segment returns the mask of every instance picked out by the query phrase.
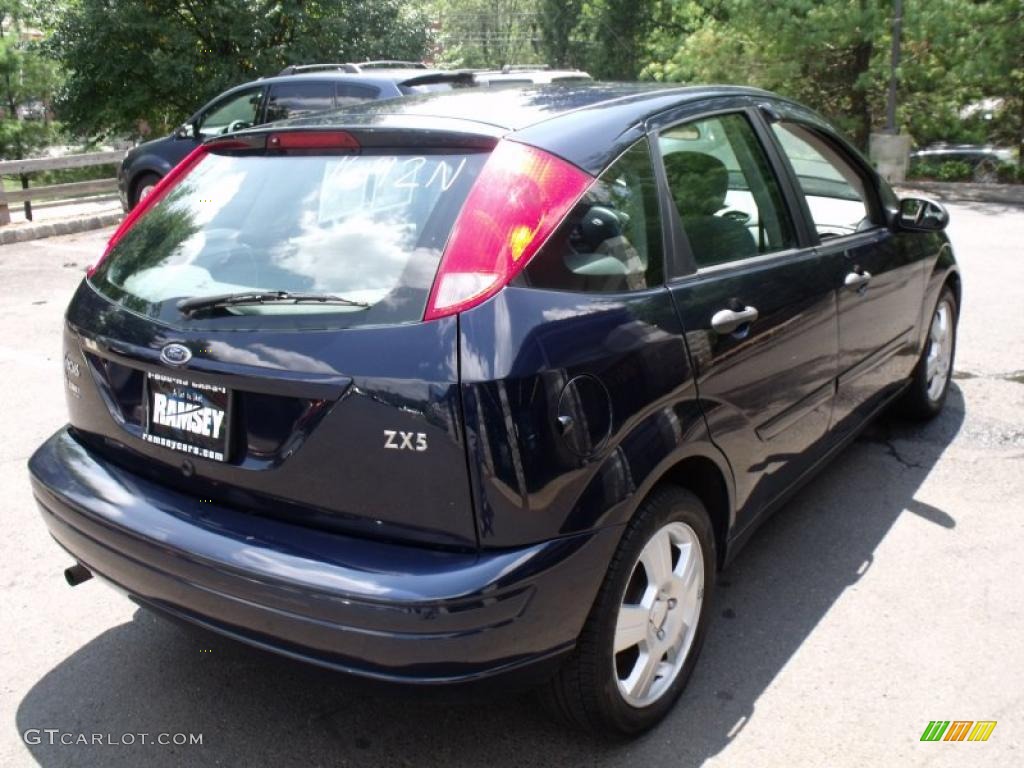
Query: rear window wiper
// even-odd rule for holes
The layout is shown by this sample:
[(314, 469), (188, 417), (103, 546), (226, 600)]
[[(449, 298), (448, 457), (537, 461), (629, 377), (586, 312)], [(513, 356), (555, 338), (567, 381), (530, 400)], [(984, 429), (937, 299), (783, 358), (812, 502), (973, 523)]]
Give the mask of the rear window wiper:
[(331, 294), (294, 292), (280, 290), (272, 291), (244, 292), (196, 297), (182, 300), (177, 303), (178, 310), (184, 314), (189, 315), (205, 310), (231, 306), (259, 304), (284, 303), (314, 303), (333, 304), (364, 308), (369, 308), (370, 304), (352, 300)]

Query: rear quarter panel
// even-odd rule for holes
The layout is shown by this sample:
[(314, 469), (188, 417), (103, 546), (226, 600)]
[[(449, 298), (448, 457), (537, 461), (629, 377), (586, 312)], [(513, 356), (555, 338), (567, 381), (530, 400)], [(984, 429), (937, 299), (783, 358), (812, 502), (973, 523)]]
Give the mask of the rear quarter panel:
[[(465, 429), (478, 532), (483, 547), (511, 546), (627, 522), (648, 488), (684, 455), (710, 455), (719, 464), (725, 463), (709, 440), (698, 404), (684, 338), (667, 289), (661, 288), (624, 295), (586, 295), (512, 287), (460, 317), (460, 358)], [(557, 418), (561, 413), (574, 416), (574, 429), (596, 430), (583, 444), (562, 433)], [(569, 404), (562, 394), (578, 376), (598, 381), (601, 385), (574, 391)], [(604, 389), (610, 420), (606, 431), (593, 422), (603, 419), (605, 404), (584, 401), (600, 400)]]

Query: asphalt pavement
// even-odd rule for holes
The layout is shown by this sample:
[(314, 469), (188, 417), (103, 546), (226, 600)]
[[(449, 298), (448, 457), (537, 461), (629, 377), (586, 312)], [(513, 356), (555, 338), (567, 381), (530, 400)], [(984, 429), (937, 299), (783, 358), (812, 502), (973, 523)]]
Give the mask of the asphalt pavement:
[[(1024, 209), (972, 203), (951, 206), (951, 236), (963, 268), (965, 293), (954, 382), (944, 414), (924, 427), (887, 418), (879, 421), (764, 526), (721, 579), (713, 625), (691, 685), (663, 725), (632, 744), (611, 743), (564, 729), (546, 718), (528, 695), (509, 691), (424, 691), (372, 686), (155, 619), (97, 580), (71, 590), (61, 574), (72, 561), (49, 538), (32, 501), (25, 464), (34, 447), (64, 422), (60, 340), (62, 312), (84, 269), (100, 252), (110, 229), (0, 247), (0, 415), (0, 484), (5, 502), (0, 543), (0, 766), (484, 766), (1019, 766), (1024, 764), (1024, 251)], [(996, 720), (988, 742), (920, 742), (930, 720)], [(162, 734), (182, 734), (202, 744), (158, 744)]]

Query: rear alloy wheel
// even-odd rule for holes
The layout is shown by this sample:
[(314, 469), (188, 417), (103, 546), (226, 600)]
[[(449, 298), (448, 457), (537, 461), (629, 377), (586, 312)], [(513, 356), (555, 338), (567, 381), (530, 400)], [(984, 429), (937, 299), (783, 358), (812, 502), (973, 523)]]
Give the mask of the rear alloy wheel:
[(677, 677), (692, 645), (703, 600), (704, 584), (703, 556), (696, 533), (685, 523), (673, 522), (660, 529), (646, 544), (635, 564), (619, 609), (614, 640), (614, 666), (619, 691), (628, 703), (636, 707), (645, 707), (655, 702), (667, 692)]
[(711, 524), (703, 505), (691, 492), (668, 485), (652, 492), (626, 530), (573, 654), (545, 690), (547, 701), (559, 715), (576, 725), (606, 734), (633, 735), (652, 727), (670, 710), (692, 672), (705, 632), (714, 577), (715, 550)]
[(956, 336), (958, 313), (955, 295), (949, 286), (944, 286), (931, 316), (928, 334), (922, 354), (914, 371), (911, 384), (899, 404), (900, 411), (911, 418), (931, 419), (941, 411), (948, 393), (956, 347)]

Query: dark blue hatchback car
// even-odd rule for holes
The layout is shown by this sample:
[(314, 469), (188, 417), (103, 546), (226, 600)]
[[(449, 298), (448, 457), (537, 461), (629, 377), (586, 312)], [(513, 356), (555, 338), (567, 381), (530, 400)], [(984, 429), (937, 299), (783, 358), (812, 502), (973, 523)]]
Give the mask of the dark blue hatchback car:
[(671, 708), (692, 670), (709, 624), (714, 577), (770, 511), (890, 402), (923, 419), (939, 412), (947, 393), (961, 288), (940, 205), (919, 199), (898, 200), (867, 163), (817, 115), (792, 102), (750, 88), (595, 85), (452, 93), (377, 103), (215, 138), (200, 146), (128, 217), (71, 301), (63, 334), (69, 424), (41, 446), (29, 462), (34, 490), (50, 533), (75, 559), (68, 581), (100, 575), (144, 606), (296, 658), (379, 679), (436, 685), (533, 670), (553, 707), (578, 725), (628, 734), (650, 727)]

